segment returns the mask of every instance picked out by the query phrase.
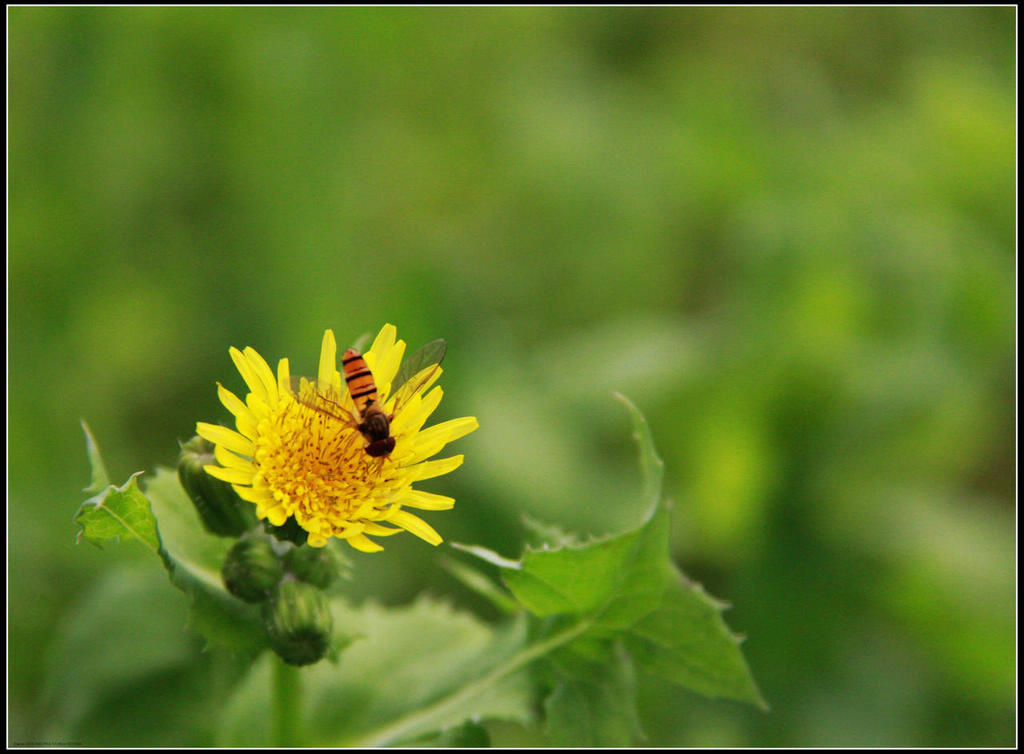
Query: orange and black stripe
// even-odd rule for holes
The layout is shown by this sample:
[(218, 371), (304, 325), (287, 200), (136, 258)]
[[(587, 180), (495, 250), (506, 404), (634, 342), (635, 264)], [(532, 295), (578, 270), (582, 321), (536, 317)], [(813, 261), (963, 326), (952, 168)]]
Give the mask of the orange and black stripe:
[(342, 364), (345, 378), (351, 397), (361, 415), (378, 399), (378, 393), (373, 376), (362, 355), (356, 349), (350, 348), (343, 353)]

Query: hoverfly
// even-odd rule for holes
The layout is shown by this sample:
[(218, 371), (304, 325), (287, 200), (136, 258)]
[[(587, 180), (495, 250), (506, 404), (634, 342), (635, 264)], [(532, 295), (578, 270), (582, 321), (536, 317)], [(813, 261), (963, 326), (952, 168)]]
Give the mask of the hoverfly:
[(318, 385), (317, 381), (302, 377), (292, 378), (292, 388), (297, 401), (327, 417), (354, 426), (368, 443), (363, 447), (366, 454), (373, 458), (387, 457), (394, 449), (396, 440), (391, 434), (390, 423), (406, 399), (420, 391), (434, 376), (446, 352), (446, 340), (438, 339), (427, 344), (403, 361), (392, 383), (391, 395), (397, 397), (390, 413), (386, 412), (380, 399), (373, 375), (361, 353), (355, 348), (346, 349), (342, 357), (342, 375), (357, 413), (353, 415), (342, 403), (342, 397), (332, 388)]

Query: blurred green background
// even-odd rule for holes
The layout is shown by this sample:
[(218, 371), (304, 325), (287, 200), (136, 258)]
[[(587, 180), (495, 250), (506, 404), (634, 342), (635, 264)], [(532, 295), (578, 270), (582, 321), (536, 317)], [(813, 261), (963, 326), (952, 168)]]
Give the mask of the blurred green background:
[[(210, 745), (216, 712), (203, 702), (226, 692), (218, 661), (184, 625), (185, 601), (153, 557), (137, 548), (76, 546), (72, 519), (90, 475), (79, 420), (89, 421), (115, 479), (173, 461), (198, 420), (226, 421), (214, 381), (242, 390), (226, 349), (251, 344), (272, 363), (288, 355), (296, 372), (313, 373), (325, 327), (344, 344), (391, 321), (411, 347), (442, 335), (450, 341), (440, 419), (476, 414), (482, 428), (453, 447), (468, 459), (459, 471), (423, 487), (458, 498), (455, 511), (424, 516), (448, 541), (479, 542), (515, 558), (526, 535), (524, 515), (586, 533), (610, 532), (636, 520), (639, 478), (626, 412), (610, 393), (627, 393), (649, 417), (675, 505), (673, 553), (683, 569), (734, 606), (727, 614), (772, 712), (701, 698), (645, 677), (638, 694), (651, 746), (1012, 746), (1015, 741), (1015, 8), (219, 8), (18, 8), (9, 8), (8, 588), (9, 742), (60, 741), (97, 745)], [(437, 562), (442, 553), (407, 535), (388, 540), (384, 554), (357, 555), (351, 594), (401, 605), (423, 589), (492, 618)], [(87, 637), (99, 625), (124, 633), (136, 653), (90, 658)], [(493, 724), (495, 745), (543, 744), (533, 731)]]

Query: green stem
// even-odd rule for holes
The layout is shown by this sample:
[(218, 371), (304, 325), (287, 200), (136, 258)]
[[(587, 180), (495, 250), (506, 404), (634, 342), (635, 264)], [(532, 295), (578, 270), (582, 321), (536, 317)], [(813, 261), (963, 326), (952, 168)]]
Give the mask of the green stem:
[(299, 669), (275, 657), (273, 674), (272, 727), (272, 745), (279, 748), (299, 746), (301, 726), (300, 721), (301, 710), (300, 697), (301, 691)]
[(360, 740), (344, 744), (349, 747), (368, 748), (388, 746), (421, 729), (428, 728), (432, 722), (442, 720), (453, 712), (479, 696), (496, 683), (551, 651), (571, 641), (590, 628), (590, 620), (581, 622), (534, 645), (527, 647), (482, 677), (448, 696), (427, 707), (412, 713), (370, 733)]

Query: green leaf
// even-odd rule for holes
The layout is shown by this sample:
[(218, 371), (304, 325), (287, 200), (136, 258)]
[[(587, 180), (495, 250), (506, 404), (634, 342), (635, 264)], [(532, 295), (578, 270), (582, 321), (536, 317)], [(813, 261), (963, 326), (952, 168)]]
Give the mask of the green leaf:
[(742, 640), (731, 633), (722, 618), (723, 604), (706, 594), (702, 587), (678, 575), (663, 591), (660, 605), (624, 631), (624, 642), (639, 667), (648, 672), (707, 696), (729, 698), (753, 704), (766, 711), (768, 707), (755, 684), (739, 647)]
[[(173, 583), (190, 597), (189, 623), (206, 638), (208, 643), (220, 645), (238, 653), (251, 654), (265, 647), (266, 642), (258, 607), (244, 603), (226, 591), (220, 576), (220, 567), (234, 539), (217, 537), (205, 529), (194, 506), (181, 486), (176, 473), (159, 467), (146, 485), (145, 494), (137, 487), (138, 471), (121, 488), (109, 486), (82, 504), (73, 519), (81, 528), (79, 536), (100, 546), (111, 539), (130, 538), (138, 539), (160, 557)], [(86, 427), (87, 448), (93, 465), (93, 484), (106, 476), (96, 443)]]
[(448, 729), (434, 739), (423, 741), (422, 745), (440, 748), (488, 748), (490, 744), (490, 737), (486, 729), (472, 721), (466, 721), (460, 726)]
[(558, 524), (541, 520), (528, 514), (524, 514), (520, 517), (529, 534), (528, 542), (536, 543), (540, 546), (546, 545), (549, 547), (579, 544), (580, 537), (574, 532), (566, 531)]
[(166, 468), (158, 468), (146, 487), (158, 524), (163, 545), (161, 556), (174, 584), (191, 598), (189, 623), (205, 637), (209, 643), (219, 645), (240, 653), (255, 653), (267, 645), (258, 606), (245, 603), (231, 595), (224, 586), (219, 572), (225, 557), (235, 539), (215, 536), (205, 529), (194, 506), (181, 486), (176, 473)]
[(451, 558), (444, 557), (439, 560), (441, 566), (451, 575), (463, 584), (490, 602), (497, 608), (507, 614), (513, 614), (519, 610), (518, 603), (513, 599), (493, 581), (478, 570), (465, 563)]
[(109, 477), (104, 464), (97, 444), (84, 418), (81, 422), (82, 428), (85, 434), (87, 452), (89, 457), (92, 473), (91, 484), (83, 491), (95, 494), (100, 492), (110, 485)]
[(56, 732), (75, 732), (106, 698), (115, 696), (145, 677), (155, 677), (172, 670), (179, 671), (186, 667), (194, 649), (181, 629), (182, 605), (168, 605), (167, 595), (173, 591), (158, 570), (114, 566), (106, 571), (80, 594), (62, 622), (57, 625), (46, 659), (42, 688), (42, 698), (47, 710), (47, 719)]
[[(531, 692), (521, 664), (515, 661), (526, 639), (522, 620), (497, 630), (472, 616), (425, 597), (406, 607), (387, 608), (371, 603), (356, 608), (337, 597), (330, 602), (337, 632), (358, 637), (342, 654), (337, 664), (321, 662), (302, 671), (303, 718), (300, 728), (309, 737), (301, 744), (316, 747), (376, 747), (407, 743), (456, 729), (468, 721), (500, 719), (524, 722), (530, 719)], [(268, 693), (272, 657), (266, 655), (255, 664), (251, 678), (238, 689), (237, 695), (226, 711), (219, 744), (225, 746), (260, 746), (269, 738)]]
[(631, 658), (621, 646), (615, 646), (605, 661), (599, 662), (568, 650), (558, 651), (552, 658), (557, 677), (553, 690), (545, 701), (545, 732), (552, 745), (559, 747), (631, 747), (636, 740), (643, 738), (636, 710), (635, 681)]
[(664, 463), (657, 453), (654, 445), (649, 426), (644, 416), (634, 404), (622, 394), (616, 392), (612, 395), (628, 408), (633, 426), (633, 436), (638, 448), (642, 480), (642, 501), (647, 505), (646, 510), (652, 513), (661, 501), (664, 472)]
[(613, 603), (621, 592), (628, 591), (632, 605), (649, 590), (639, 593), (632, 588), (641, 585), (631, 579), (635, 572), (638, 577), (649, 574), (651, 563), (641, 560), (651, 538), (643, 536), (646, 531), (642, 528), (626, 534), (556, 550), (527, 551), (518, 568), (506, 568), (503, 572), (504, 581), (518, 600), (539, 618), (560, 614), (593, 615)]
[[(730, 633), (720, 614), (725, 605), (714, 600), (677, 570), (669, 552), (669, 508), (661, 496), (663, 465), (654, 448), (645, 419), (631, 403), (619, 396), (631, 413), (643, 477), (643, 495), (647, 509), (646, 520), (622, 534), (580, 544), (568, 544), (552, 549), (528, 549), (519, 562), (509, 561), (483, 548), (460, 548), (498, 566), (504, 582), (520, 604), (539, 618), (563, 617), (575, 621), (582, 633), (571, 646), (582, 655), (600, 656), (602, 642), (621, 641), (640, 668), (707, 696), (732, 698), (765, 707), (739, 649), (739, 640)], [(553, 699), (585, 699), (596, 708), (609, 699), (610, 689), (598, 677), (563, 679), (564, 685)]]
[[(525, 676), (518, 672), (501, 673), (502, 667), (525, 643), (525, 626), (521, 620), (497, 630), (470, 615), (428, 598), (421, 598), (408, 607), (387, 609), (371, 603), (355, 611), (345, 608), (341, 616), (335, 613), (336, 623), (345, 633), (365, 635), (342, 655), (338, 673), (332, 674), (326, 669), (319, 671), (335, 685), (340, 674), (344, 691), (362, 704), (362, 713), (343, 728), (336, 727), (337, 717), (316, 741), (324, 745), (369, 747), (391, 745), (460, 725), (467, 720), (498, 719), (524, 721), (530, 719), (530, 695)], [(318, 715), (314, 704), (314, 719), (328, 722), (329, 705)]]
[[(144, 472), (135, 472), (122, 487), (109, 486), (81, 504), (73, 519), (80, 526), (79, 537), (99, 546), (113, 539), (137, 539), (154, 552), (160, 552), (160, 542), (155, 520), (148, 501), (138, 488), (136, 480)], [(94, 483), (97, 478), (94, 472)]]

